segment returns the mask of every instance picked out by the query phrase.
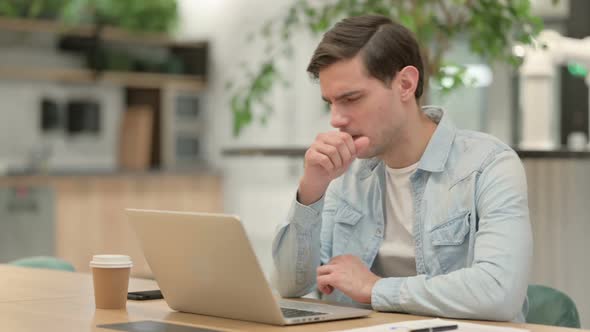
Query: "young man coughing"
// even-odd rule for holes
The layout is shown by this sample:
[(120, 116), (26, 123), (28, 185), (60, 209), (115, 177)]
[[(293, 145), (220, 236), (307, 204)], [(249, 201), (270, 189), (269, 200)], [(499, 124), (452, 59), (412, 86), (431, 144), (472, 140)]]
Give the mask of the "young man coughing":
[(528, 279), (532, 256), (532, 238), (529, 219), (525, 173), (517, 154), (508, 146), (488, 134), (456, 129), (441, 108), (421, 107), (419, 101), (423, 91), (424, 70), (418, 44), (409, 30), (383, 16), (359, 16), (343, 20), (325, 34), (312, 57), (308, 70), (319, 82), (323, 98), (330, 106), (332, 126), (338, 130), (319, 134), (305, 155), (305, 167), (294, 202), (285, 223), (280, 226), (273, 243), (273, 253), (280, 294), (286, 297), (300, 297), (318, 288), (325, 300), (371, 307), (376, 310), (458, 318), (512, 321), (525, 321)]

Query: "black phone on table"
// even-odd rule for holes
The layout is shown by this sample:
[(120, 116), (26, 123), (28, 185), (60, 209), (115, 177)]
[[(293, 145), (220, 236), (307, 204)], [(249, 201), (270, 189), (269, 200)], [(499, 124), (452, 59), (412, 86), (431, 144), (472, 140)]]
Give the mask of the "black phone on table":
[(163, 296), (160, 290), (148, 290), (146, 291), (128, 292), (127, 299), (132, 300), (139, 301), (148, 300), (163, 299)]

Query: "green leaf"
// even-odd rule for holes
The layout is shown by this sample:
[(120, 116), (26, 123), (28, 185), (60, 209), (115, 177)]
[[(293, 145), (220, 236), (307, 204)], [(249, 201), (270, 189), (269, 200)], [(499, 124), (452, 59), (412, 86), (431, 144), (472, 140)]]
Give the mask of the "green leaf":
[(316, 16), (317, 12), (314, 8), (310, 7), (306, 7), (305, 9), (304, 7), (304, 13), (308, 18), (312, 19)]
[(414, 19), (414, 17), (406, 13), (402, 13), (404, 14), (400, 14), (399, 19), (400, 23), (405, 26), (409, 29), (413, 31), (416, 31), (416, 27)]
[(18, 10), (15, 5), (12, 4), (12, 3), (0, 1), (0, 14), (3, 16), (13, 17), (17, 17), (18, 15)]

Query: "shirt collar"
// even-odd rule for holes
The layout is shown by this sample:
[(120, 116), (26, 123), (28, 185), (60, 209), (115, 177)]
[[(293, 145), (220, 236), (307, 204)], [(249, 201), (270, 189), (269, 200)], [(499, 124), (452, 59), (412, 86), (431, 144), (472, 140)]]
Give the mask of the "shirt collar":
[[(433, 106), (425, 106), (421, 109), (430, 119), (437, 123), (437, 127), (430, 140), (418, 164), (418, 168), (430, 172), (439, 172), (443, 171), (451, 149), (456, 133), (456, 128), (445, 113), (442, 108)], [(382, 161), (377, 157), (373, 158), (361, 160), (362, 165), (360, 177), (364, 178), (370, 175)]]
[(432, 106), (426, 106), (422, 108), (428, 117), (438, 124), (436, 129), (429, 142), (420, 160), (418, 167), (420, 169), (431, 172), (439, 172), (443, 171), (451, 150), (452, 145), (456, 135), (457, 130), (449, 118), (441, 108)]

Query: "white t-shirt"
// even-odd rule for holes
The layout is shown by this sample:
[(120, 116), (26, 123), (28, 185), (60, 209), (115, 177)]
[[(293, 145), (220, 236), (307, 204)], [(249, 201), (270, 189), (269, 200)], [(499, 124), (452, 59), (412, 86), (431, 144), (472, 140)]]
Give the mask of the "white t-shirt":
[(384, 239), (374, 264), (373, 269), (376, 274), (382, 277), (407, 277), (416, 275), (415, 250), (415, 242), (413, 236), (414, 212), (414, 208), (411, 183), (410, 178), (417, 168), (418, 162), (413, 165), (399, 169), (386, 168), (385, 223), (385, 233)]

